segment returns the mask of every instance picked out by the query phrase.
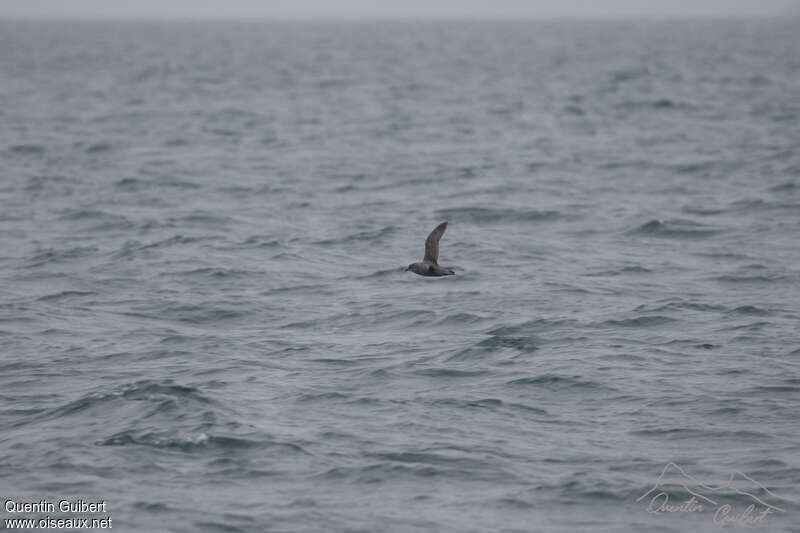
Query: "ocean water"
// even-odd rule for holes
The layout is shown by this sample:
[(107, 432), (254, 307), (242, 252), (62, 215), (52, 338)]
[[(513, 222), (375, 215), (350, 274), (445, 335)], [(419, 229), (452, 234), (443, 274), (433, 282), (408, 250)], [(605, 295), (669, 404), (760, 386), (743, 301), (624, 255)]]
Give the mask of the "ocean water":
[[(192, 532), (573, 531), (800, 531), (800, 514), (800, 19), (594, 22), (361, 22), (221, 23), (0, 22), (0, 478), (1, 518), (112, 517), (115, 530)], [(403, 269), (421, 258), (427, 232), (446, 219), (439, 260), (457, 275), (425, 279)], [(653, 512), (652, 489), (666, 465), (670, 504), (688, 500), (681, 483), (715, 501), (701, 511)], [(11, 512), (6, 502), (106, 501), (106, 513)], [(773, 506), (766, 519), (748, 526), (713, 521), (720, 505), (739, 513), (758, 500)]]

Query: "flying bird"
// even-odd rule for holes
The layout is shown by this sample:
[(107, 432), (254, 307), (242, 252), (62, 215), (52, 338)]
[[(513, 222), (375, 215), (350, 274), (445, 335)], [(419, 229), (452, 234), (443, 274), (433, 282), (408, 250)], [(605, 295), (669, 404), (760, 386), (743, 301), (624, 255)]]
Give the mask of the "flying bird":
[(443, 276), (456, 274), (452, 270), (441, 267), (438, 263), (439, 249), (439, 242), (447, 227), (448, 222), (446, 220), (436, 227), (428, 236), (425, 243), (425, 254), (422, 261), (411, 264), (407, 267), (406, 271), (411, 271), (419, 275), (426, 276)]

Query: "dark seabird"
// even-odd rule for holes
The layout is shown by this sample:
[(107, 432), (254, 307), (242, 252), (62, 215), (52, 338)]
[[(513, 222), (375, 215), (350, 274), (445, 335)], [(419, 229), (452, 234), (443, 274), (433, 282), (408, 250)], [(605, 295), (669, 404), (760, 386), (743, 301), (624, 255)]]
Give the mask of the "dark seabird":
[(428, 236), (425, 243), (425, 254), (422, 261), (409, 265), (406, 269), (423, 276), (439, 276), (454, 275), (454, 271), (438, 266), (439, 242), (447, 227), (447, 220), (436, 227)]

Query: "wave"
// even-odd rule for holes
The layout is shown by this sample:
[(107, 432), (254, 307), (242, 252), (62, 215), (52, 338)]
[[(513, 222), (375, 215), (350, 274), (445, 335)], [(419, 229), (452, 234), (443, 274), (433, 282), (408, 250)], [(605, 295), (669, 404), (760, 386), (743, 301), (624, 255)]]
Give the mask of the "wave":
[(361, 483), (384, 483), (390, 479), (398, 480), (405, 477), (414, 478), (452, 477), (447, 469), (434, 467), (430, 465), (396, 464), (385, 462), (381, 462), (364, 466), (340, 467), (333, 467), (318, 475), (318, 478), (333, 480), (348, 479)]
[(690, 175), (699, 174), (708, 175), (717, 163), (715, 160), (700, 160), (702, 161), (686, 162), (667, 165), (667, 168), (678, 174)]
[(173, 305), (168, 304), (157, 306), (153, 306), (146, 310), (129, 311), (119, 312), (123, 315), (160, 320), (172, 320), (194, 324), (206, 324), (233, 320), (249, 316), (249, 311), (235, 307), (221, 307), (218, 302), (206, 302), (208, 303)]
[(710, 279), (725, 283), (746, 284), (754, 283), (753, 284), (771, 283), (787, 281), (797, 281), (785, 275), (776, 273), (768, 273), (770, 274), (758, 275), (736, 274), (727, 274), (714, 276)]
[(200, 242), (217, 240), (217, 238), (212, 236), (200, 237), (188, 237), (179, 234), (168, 238), (144, 244), (135, 240), (128, 240), (123, 243), (120, 249), (113, 253), (113, 258), (120, 258), (129, 257), (143, 251), (154, 249), (166, 249), (180, 245), (190, 245)]
[(67, 290), (38, 297), (36, 301), (55, 301), (65, 299), (73, 298), (77, 298), (96, 295), (97, 293), (90, 291), (86, 291)]
[(627, 266), (603, 271), (584, 274), (585, 276), (592, 277), (608, 277), (634, 274), (632, 275), (645, 274), (651, 274), (653, 271), (645, 267), (638, 265)]
[[(556, 340), (571, 340), (571, 334), (564, 337), (554, 337), (543, 338), (536, 333), (546, 334), (556, 332), (560, 334), (578, 323), (571, 319), (536, 319), (517, 325), (496, 327), (484, 332), (485, 338), (457, 351), (445, 360), (450, 361), (457, 361), (478, 358), (508, 349), (512, 350), (519, 354), (529, 354), (538, 350), (541, 345)], [(475, 316), (475, 323), (483, 319)]]
[(523, 352), (533, 352), (539, 349), (535, 337), (517, 336), (500, 334), (496, 334), (477, 343), (476, 347), (489, 351), (495, 351), (504, 348), (511, 348)]
[(708, 216), (715, 216), (723, 214), (729, 211), (727, 208), (718, 208), (694, 205), (688, 205), (681, 208), (681, 212), (687, 214), (691, 215)]
[[(364, 276), (361, 276), (357, 279), (383, 279), (395, 275), (399, 273), (401, 274), (405, 272), (405, 267), (398, 267), (394, 268), (377, 270)], [(347, 275), (341, 279), (347, 279), (353, 276)]]
[(43, 145), (35, 144), (19, 144), (17, 145), (11, 145), (8, 149), (11, 153), (15, 154), (28, 155), (43, 155), (45, 152), (45, 148)]
[(126, 177), (116, 181), (113, 185), (117, 188), (128, 191), (140, 190), (148, 184), (142, 180), (135, 178)]
[[(465, 348), (460, 349), (448, 357), (446, 361), (451, 362), (482, 358), (494, 353), (507, 349), (512, 350), (517, 353), (533, 353), (539, 349), (539, 345), (543, 342), (534, 336), (528, 336), (516, 334), (512, 334), (496, 333)], [(504, 331), (502, 328), (498, 331)]]
[(648, 304), (643, 304), (636, 307), (634, 311), (638, 313), (661, 313), (667, 311), (673, 311), (677, 312), (684, 311), (716, 312), (725, 311), (727, 307), (717, 304), (711, 304), (702, 302), (682, 301), (670, 302), (661, 305), (655, 306)]
[(69, 209), (63, 212), (58, 218), (58, 220), (66, 221), (90, 219), (103, 219), (112, 217), (118, 217), (119, 215), (112, 214), (101, 210), (93, 209), (84, 209), (78, 208), (76, 209)]
[(433, 368), (419, 369), (414, 371), (414, 374), (428, 377), (445, 378), (460, 378), (481, 376), (491, 373), (487, 370), (460, 370), (452, 368), (443, 367), (441, 368)]
[(111, 151), (114, 147), (110, 144), (106, 143), (96, 143), (87, 145), (84, 150), (88, 154), (97, 154)]
[(674, 100), (669, 98), (654, 98), (656, 99), (632, 100), (627, 100), (616, 105), (617, 109), (628, 110), (652, 111), (683, 110), (689, 110), (695, 108), (691, 104)]
[(278, 442), (267, 439), (258, 439), (224, 435), (212, 435), (202, 432), (189, 435), (177, 436), (171, 435), (170, 432), (125, 430), (94, 442), (99, 446), (145, 446), (189, 453), (204, 450), (212, 451), (217, 450), (230, 453), (253, 448), (276, 448), (286, 452), (309, 455), (307, 451), (299, 444), (288, 442)]
[(673, 428), (651, 428), (632, 430), (629, 432), (633, 435), (645, 437), (653, 437), (671, 440), (702, 439), (706, 439), (710, 441), (717, 441), (725, 439), (734, 439), (738, 441), (751, 440), (767, 440), (773, 438), (769, 435), (762, 432), (746, 430), (734, 430), (685, 428), (675, 427)]
[(283, 244), (277, 239), (265, 237), (260, 235), (254, 235), (238, 243), (242, 246), (248, 247), (263, 248), (274, 248), (279, 247)]
[(764, 316), (772, 314), (770, 311), (763, 309), (750, 305), (745, 305), (743, 306), (737, 307), (729, 311), (729, 314), (743, 314), (753, 316)]
[(611, 486), (612, 482), (604, 480), (594, 480), (582, 478), (568, 480), (555, 487), (548, 487), (556, 493), (561, 501), (571, 502), (573, 504), (578, 501), (584, 501), (594, 503), (613, 503), (620, 504), (631, 500), (626, 486)]
[(59, 419), (90, 411), (97, 411), (96, 416), (102, 417), (101, 411), (112, 411), (120, 406), (120, 402), (135, 401), (143, 401), (160, 408), (169, 407), (175, 407), (179, 405), (199, 407), (204, 406), (213, 406), (215, 402), (196, 388), (174, 384), (171, 380), (158, 382), (149, 380), (143, 380), (133, 383), (127, 384), (109, 392), (94, 392), (86, 394), (77, 399), (60, 406), (46, 410), (25, 423)]
[(181, 226), (185, 224), (192, 225), (196, 225), (201, 227), (216, 226), (228, 226), (236, 222), (235, 218), (231, 216), (219, 215), (212, 212), (202, 211), (199, 210), (180, 217), (172, 217), (166, 220), (173, 221)]
[(611, 327), (615, 328), (619, 327), (626, 328), (643, 328), (647, 327), (660, 326), (671, 323), (676, 322), (678, 319), (662, 315), (647, 315), (637, 317), (622, 319), (611, 319), (595, 324), (598, 328)]
[(632, 235), (647, 236), (665, 238), (688, 239), (698, 239), (710, 237), (719, 234), (722, 230), (708, 227), (688, 220), (677, 219), (662, 221), (654, 219), (627, 232)]
[(554, 221), (562, 218), (562, 214), (556, 210), (544, 210), (504, 208), (463, 207), (439, 210), (437, 214), (443, 219), (458, 221), (464, 221), (479, 224), (485, 224), (503, 222), (541, 222)]
[(456, 312), (454, 313), (448, 314), (434, 322), (434, 326), (461, 326), (478, 323), (486, 319), (478, 315), (466, 312)]
[(79, 247), (81, 246), (61, 250), (51, 249), (38, 252), (26, 261), (26, 266), (30, 268), (44, 266), (50, 264), (58, 264), (67, 262), (92, 256), (98, 252), (98, 248), (91, 246)]
[(506, 410), (521, 411), (527, 414), (546, 416), (550, 414), (544, 409), (516, 402), (507, 402), (497, 398), (488, 398), (476, 400), (467, 400), (459, 398), (444, 398), (431, 401), (430, 404), (437, 407), (450, 407), (458, 409), (473, 409)]
[(94, 226), (87, 228), (87, 231), (101, 231), (127, 229), (131, 229), (134, 225), (127, 217), (117, 214), (95, 209), (78, 208), (65, 210), (58, 218), (58, 220), (68, 222), (97, 222)]
[(169, 272), (162, 272), (159, 276), (180, 277), (197, 277), (223, 279), (230, 278), (250, 278), (259, 273), (252, 271), (231, 268), (213, 267), (203, 267), (185, 271)]
[(747, 391), (756, 396), (764, 395), (765, 397), (772, 398), (774, 394), (794, 394), (800, 391), (800, 379), (785, 379), (782, 384), (770, 385), (761, 385), (753, 387)]
[(326, 239), (314, 242), (313, 244), (325, 246), (343, 244), (354, 242), (380, 242), (382, 239), (395, 232), (397, 228), (394, 226), (386, 226), (376, 230), (354, 233), (339, 237)]
[(547, 373), (541, 375), (515, 379), (505, 383), (508, 385), (517, 387), (522, 386), (530, 386), (541, 387), (550, 389), (609, 390), (617, 390), (613, 388), (591, 380), (586, 380), (579, 376), (571, 376)]
[(781, 192), (779, 193), (788, 192), (793, 192), (797, 190), (800, 190), (800, 186), (796, 182), (790, 181), (770, 187), (768, 190), (772, 192)]

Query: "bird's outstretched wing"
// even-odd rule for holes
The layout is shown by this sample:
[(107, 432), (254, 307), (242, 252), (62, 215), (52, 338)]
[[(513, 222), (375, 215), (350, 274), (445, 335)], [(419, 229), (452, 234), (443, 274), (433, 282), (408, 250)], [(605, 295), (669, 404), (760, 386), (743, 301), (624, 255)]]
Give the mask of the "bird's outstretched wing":
[(447, 227), (447, 220), (436, 227), (429, 235), (426, 240), (425, 247), (425, 255), (423, 261), (427, 261), (437, 265), (439, 253), (439, 242)]

